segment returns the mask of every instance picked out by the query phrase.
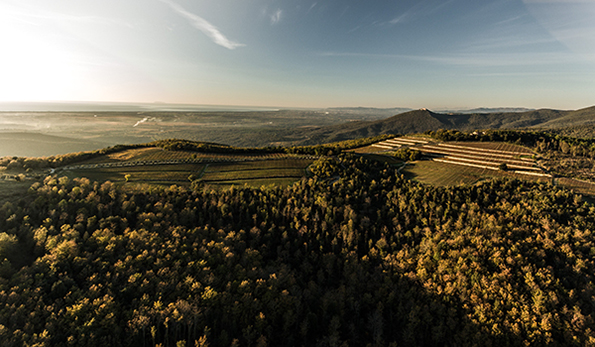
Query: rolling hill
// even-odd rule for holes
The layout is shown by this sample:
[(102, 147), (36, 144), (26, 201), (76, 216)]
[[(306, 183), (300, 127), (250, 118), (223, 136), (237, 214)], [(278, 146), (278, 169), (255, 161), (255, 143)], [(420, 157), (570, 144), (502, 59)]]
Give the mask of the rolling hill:
[(534, 110), (523, 112), (466, 113), (436, 113), (426, 109), (421, 109), (403, 113), (382, 120), (353, 122), (323, 127), (309, 130), (305, 144), (323, 143), (384, 134), (398, 134), (421, 133), (429, 130), (448, 129), (468, 130), (483, 129), (547, 128), (559, 128), (595, 124), (595, 107), (590, 107), (573, 111), (567, 111), (547, 109)]

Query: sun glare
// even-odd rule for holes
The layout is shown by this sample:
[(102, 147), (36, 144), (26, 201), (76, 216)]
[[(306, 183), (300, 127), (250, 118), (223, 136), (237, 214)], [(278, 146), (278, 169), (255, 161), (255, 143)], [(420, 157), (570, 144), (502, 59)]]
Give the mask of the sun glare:
[(44, 25), (28, 19), (9, 7), (0, 12), (0, 41), (1, 45), (0, 64), (0, 101), (17, 101), (56, 100), (68, 98), (74, 91), (76, 94), (77, 64), (73, 63), (73, 57), (68, 52)]
[(2, 40), (4, 46), (3, 53), (0, 57), (0, 99), (17, 101), (32, 100), (45, 100), (62, 99), (73, 91), (75, 76), (69, 57), (47, 42), (42, 42), (37, 39), (23, 35), (4, 33)]

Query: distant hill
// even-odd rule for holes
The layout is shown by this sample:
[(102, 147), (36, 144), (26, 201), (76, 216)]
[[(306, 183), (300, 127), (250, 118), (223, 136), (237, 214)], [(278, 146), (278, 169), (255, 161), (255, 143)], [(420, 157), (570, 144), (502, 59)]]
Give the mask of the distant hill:
[(543, 109), (520, 112), (465, 113), (436, 113), (426, 109), (415, 110), (399, 114), (386, 119), (371, 121), (352, 122), (312, 129), (307, 133), (308, 140), (304, 141), (304, 144), (324, 143), (385, 134), (397, 134), (418, 133), (430, 130), (445, 129), (471, 130), (480, 129), (551, 128), (558, 128), (592, 124), (595, 124), (595, 106), (574, 111), (566, 111), (547, 109)]
[(594, 106), (574, 111), (567, 111), (562, 113), (561, 117), (558, 117), (542, 124), (539, 126), (546, 128), (558, 128), (576, 126), (595, 125), (595, 106)]

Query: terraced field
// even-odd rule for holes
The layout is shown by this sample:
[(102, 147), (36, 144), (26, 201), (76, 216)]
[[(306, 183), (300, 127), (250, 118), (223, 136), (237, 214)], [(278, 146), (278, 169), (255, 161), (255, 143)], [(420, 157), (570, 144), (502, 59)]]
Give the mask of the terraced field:
[(409, 136), (395, 138), (376, 143), (361, 150), (360, 153), (386, 153), (407, 147), (420, 151), (424, 155), (424, 160), (408, 164), (402, 172), (407, 176), (418, 181), (440, 186), (448, 186), (462, 184), (472, 184), (485, 178), (505, 177), (553, 183), (576, 191), (582, 194), (595, 195), (595, 183), (563, 177), (554, 177), (538, 164), (537, 157), (531, 150), (517, 145), (499, 142), (442, 142), (427, 138)]

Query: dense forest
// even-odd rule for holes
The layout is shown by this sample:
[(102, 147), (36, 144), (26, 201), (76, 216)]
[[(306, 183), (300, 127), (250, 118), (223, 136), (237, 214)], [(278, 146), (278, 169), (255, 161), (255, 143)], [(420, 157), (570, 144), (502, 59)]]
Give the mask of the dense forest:
[(257, 189), (240, 186), (221, 191), (175, 187), (150, 191), (124, 191), (112, 183), (54, 177), (32, 185), (24, 199), (2, 205), (0, 212), (0, 338), (3, 346), (304, 346), (456, 346), (595, 345), (595, 207), (572, 193), (549, 185), (511, 180), (488, 180), (475, 185), (444, 188), (426, 186), (406, 180), (387, 165), (346, 154), (316, 162), (312, 167), (313, 176), (286, 188)]

